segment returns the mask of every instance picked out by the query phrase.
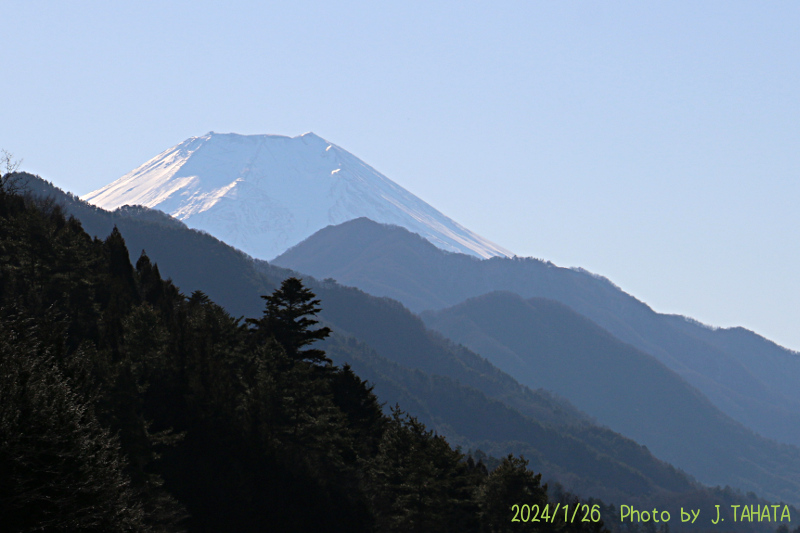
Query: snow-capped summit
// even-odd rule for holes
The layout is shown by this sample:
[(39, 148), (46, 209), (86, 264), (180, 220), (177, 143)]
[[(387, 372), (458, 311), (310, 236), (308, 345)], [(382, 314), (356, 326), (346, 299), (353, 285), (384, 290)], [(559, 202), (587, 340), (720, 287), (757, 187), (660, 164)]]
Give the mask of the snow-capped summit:
[(211, 132), (201, 137), (193, 137), (167, 150), (114, 182), (82, 197), (92, 204), (110, 210), (126, 205), (142, 205), (164, 211), (181, 220), (190, 227), (203, 230), (257, 258), (271, 259), (324, 227), (364, 216), (376, 222), (398, 225), (421, 235), (442, 249), (470, 254), (483, 258), (512, 255), (508, 251), (468, 230), (393, 182), (348, 152), (312, 133), (299, 136), (219, 134)]

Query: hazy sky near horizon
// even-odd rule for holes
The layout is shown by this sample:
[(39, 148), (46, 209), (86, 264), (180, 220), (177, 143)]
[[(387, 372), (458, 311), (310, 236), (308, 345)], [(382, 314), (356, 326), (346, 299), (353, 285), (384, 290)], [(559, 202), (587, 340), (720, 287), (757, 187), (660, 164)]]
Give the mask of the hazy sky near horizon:
[(275, 2), (55, 2), (3, 1), (4, 79), (0, 87), (0, 147), (25, 160), (21, 167), (81, 196), (112, 181), (171, 146), (209, 131), (298, 135), (310, 130), (347, 150), (460, 223), (521, 256), (537, 257), (601, 274), (658, 311), (684, 314), (714, 326), (745, 326), (787, 347), (800, 350), (800, 208), (800, 2), (693, 2)]

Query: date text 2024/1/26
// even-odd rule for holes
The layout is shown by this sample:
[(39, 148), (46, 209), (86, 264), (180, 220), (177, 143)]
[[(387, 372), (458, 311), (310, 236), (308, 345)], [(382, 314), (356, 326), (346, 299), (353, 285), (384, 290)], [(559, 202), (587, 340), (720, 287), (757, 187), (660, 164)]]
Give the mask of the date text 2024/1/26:
[(537, 504), (533, 505), (523, 504), (514, 504), (511, 508), (514, 515), (511, 520), (513, 522), (549, 522), (554, 523), (563, 511), (563, 522), (570, 522), (580, 521), (585, 522), (599, 522), (601, 519), (599, 505), (575, 504), (570, 514), (570, 505), (566, 505), (556, 504), (551, 514), (549, 503), (541, 507)]

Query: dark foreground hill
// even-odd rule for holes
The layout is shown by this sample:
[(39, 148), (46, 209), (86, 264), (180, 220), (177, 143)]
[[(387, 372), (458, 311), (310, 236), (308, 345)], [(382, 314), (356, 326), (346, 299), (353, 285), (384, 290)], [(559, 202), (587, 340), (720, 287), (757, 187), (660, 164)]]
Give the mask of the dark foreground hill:
[(598, 324), (619, 339), (655, 357), (698, 389), (726, 414), (766, 437), (800, 446), (800, 361), (800, 356), (742, 328), (713, 329), (683, 317), (659, 314), (603, 278), (578, 269), (561, 268), (547, 262), (531, 258), (495, 258), (483, 260), (461, 254), (443, 252), (419, 236), (399, 227), (382, 225), (363, 218), (323, 229), (275, 259), (274, 263), (320, 278), (332, 278), (343, 284), (357, 287), (371, 294), (396, 299), (414, 311), (443, 309), (492, 291), (511, 291), (525, 298), (540, 297), (559, 301)]
[[(340, 338), (327, 348), (342, 361), (349, 360), (364, 370), (364, 376), (373, 381), (383, 401), (409, 401), (439, 432), (463, 438), (463, 443), (495, 446), (495, 450), (521, 449), (541, 465), (549, 465), (568, 486), (596, 488), (618, 501), (681, 502), (686, 506), (703, 494), (704, 501), (718, 501), (726, 507), (746, 498), (731, 492), (703, 492), (675, 470), (653, 458), (647, 450), (608, 430), (590, 425), (575, 409), (547, 394), (527, 389), (468, 350), (454, 347), (438, 335), (425, 329), (420, 320), (394, 301), (372, 297), (327, 281), (312, 286), (322, 299), (327, 323), (351, 339)], [(30, 187), (54, 196), (98, 235), (118, 224), (132, 250), (146, 248), (152, 261), (157, 261), (161, 272), (173, 278), (186, 290), (203, 289), (237, 315), (258, 316), (264, 303), (257, 296), (272, 291), (289, 272), (252, 260), (207, 235), (191, 231), (160, 214), (136, 208), (110, 213), (88, 206), (38, 180)], [(789, 495), (783, 499), (794, 501), (796, 490), (779, 482), (782, 478), (776, 471), (768, 487), (754, 487), (749, 480), (736, 479), (736, 485)], [(550, 442), (573, 442), (573, 454), (566, 457), (548, 447)], [(510, 438), (533, 439), (524, 441), (501, 442), (492, 434), (499, 424)], [(791, 471), (794, 459), (789, 457), (779, 470)], [(468, 404), (468, 411), (456, 408)]]
[[(187, 297), (142, 253), (133, 266), (123, 236), (116, 228), (103, 241), (87, 235), (76, 218), (64, 216), (58, 205), (6, 193), (0, 180), (0, 521), (3, 531), (290, 531), (294, 532), (451, 531), (476, 532), (527, 529), (528, 524), (513, 525), (510, 501), (544, 506), (581, 504), (574, 496), (561, 494), (549, 502), (547, 490), (522, 459), (507, 455), (491, 472), (397, 409), (386, 415), (368, 385), (348, 367), (335, 367), (313, 343), (328, 334), (314, 322), (318, 302), (300, 280), (288, 277), (267, 299), (264, 313), (243, 324), (197, 290)], [(584, 524), (557, 517), (547, 531), (605, 531), (600, 515), (610, 509), (590, 502), (596, 518)]]
[[(400, 403), (432, 428), (466, 448), (480, 446), (499, 455), (511, 452), (524, 453), (539, 465), (548, 466), (547, 475), (560, 480), (571, 489), (613, 500), (647, 498), (666, 492), (689, 491), (693, 482), (637, 445), (615, 433), (589, 424), (589, 418), (567, 403), (546, 392), (529, 389), (469, 350), (456, 346), (425, 327), (421, 320), (396, 302), (332, 283), (307, 281), (323, 302), (321, 316), (335, 330), (335, 340), (348, 335), (351, 340), (334, 343), (329, 350), (336, 363), (351, 362), (374, 384), (381, 400), (390, 405)], [(38, 178), (29, 177), (28, 190), (54, 199), (79, 219), (90, 234), (104, 236), (116, 226), (124, 234), (130, 250), (145, 250), (162, 274), (170, 277), (185, 291), (201, 290), (236, 316), (258, 316), (264, 307), (260, 295), (271, 292), (294, 272), (254, 260), (208, 235), (194, 230), (155, 210), (126, 207), (111, 213), (95, 207), (58, 190)], [(572, 453), (567, 455), (549, 443), (569, 440)], [(465, 397), (473, 403), (468, 414), (461, 407)], [(438, 381), (437, 387), (421, 387), (420, 382)], [(629, 453), (638, 448), (643, 455)]]

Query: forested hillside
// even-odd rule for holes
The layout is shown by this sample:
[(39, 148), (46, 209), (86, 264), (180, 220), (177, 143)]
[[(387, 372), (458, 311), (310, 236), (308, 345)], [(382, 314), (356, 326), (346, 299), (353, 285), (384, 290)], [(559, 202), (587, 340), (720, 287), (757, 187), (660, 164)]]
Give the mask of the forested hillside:
[[(522, 453), (549, 479), (559, 480), (572, 491), (613, 501), (626, 501), (647, 504), (662, 500), (665, 493), (690, 494), (695, 484), (683, 473), (653, 456), (646, 448), (606, 428), (595, 426), (586, 415), (546, 391), (528, 389), (468, 349), (454, 345), (437, 333), (427, 330), (421, 320), (395, 301), (373, 297), (353, 288), (304, 277), (323, 302), (320, 316), (333, 330), (333, 335), (324, 341), (330, 357), (340, 365), (349, 363), (372, 383), (382, 402), (401, 404), (427, 425), (465, 449), (480, 447), (499, 456)], [(201, 290), (234, 316), (255, 316), (261, 313), (264, 304), (258, 295), (271, 292), (287, 277), (300, 274), (253, 259), (208, 235), (191, 229), (161, 212), (130, 206), (111, 212), (96, 208), (32, 175), (23, 175), (25, 188), (30, 194), (53, 199), (78, 218), (88, 233), (105, 239), (117, 225), (132, 249), (131, 259), (134, 263), (143, 248), (159, 265), (160, 271), (188, 292)], [(569, 454), (553, 444), (569, 441)], [(468, 397), (470, 408), (465, 411), (464, 402)]]
[[(6, 531), (59, 530), (104, 531), (499, 531), (511, 528), (511, 503), (545, 504), (547, 491), (521, 458), (507, 457), (491, 473), (399, 409), (386, 416), (369, 386), (348, 367), (336, 367), (312, 344), (329, 333), (313, 320), (320, 303), (298, 279), (290, 278), (265, 299), (263, 315), (244, 322), (228, 314), (200, 291), (184, 296), (144, 254), (132, 266), (123, 236), (116, 229), (104, 240), (90, 238), (75, 218), (64, 216), (59, 206), (0, 191), (0, 505), (0, 521)], [(572, 531), (602, 530), (602, 522), (559, 524), (561, 517), (551, 527)]]
[[(31, 175), (24, 175), (27, 200), (5, 194), (2, 237), (3, 292), (15, 278), (15, 290), (2, 295), (19, 300), (20, 295), (41, 294), (24, 316), (41, 325), (40, 312), (52, 299), (47, 316), (59, 317), (25, 338), (52, 351), (51, 342), (62, 347), (59, 358), (52, 361), (78, 361), (55, 369), (69, 385), (76, 412), (94, 413), (100, 433), (112, 436), (108, 463), (118, 465), (123, 508), (137, 512), (134, 530), (244, 531), (263, 526), (268, 516), (276, 531), (322, 530), (414, 530), (409, 520), (426, 531), (442, 530), (451, 513), (473, 517), (464, 525), (456, 520), (443, 530), (486, 530), (487, 511), (480, 511), (490, 481), (514, 477), (528, 485), (532, 475), (517, 458), (489, 477), (475, 459), (482, 458), (491, 469), (501, 463), (478, 452), (472, 461), (443, 444), (428, 446), (433, 438), (416, 419), (396, 415), (388, 407), (399, 401), (401, 407), (452, 436), (468, 450), (479, 448), (505, 457), (511, 449), (531, 460), (527, 467), (594, 497), (604, 493), (612, 502), (667, 507), (675, 514), (680, 507), (767, 503), (753, 495), (728, 489), (707, 489), (655, 457), (647, 449), (608, 429), (593, 424), (576, 409), (543, 391), (528, 390), (478, 356), (426, 330), (420, 320), (397, 303), (328, 281), (304, 280), (317, 294), (334, 333), (311, 346), (325, 349), (338, 368), (321, 359), (296, 361), (288, 372), (281, 361), (292, 348), (270, 342), (266, 347), (255, 341), (259, 329), (276, 335), (259, 296), (273, 292), (292, 272), (254, 261), (216, 239), (189, 229), (159, 212), (130, 207), (111, 213), (92, 207)], [(451, 470), (426, 463), (438, 482), (426, 484), (426, 476), (411, 468), (416, 460), (395, 465), (405, 473), (392, 478), (394, 492), (381, 492), (374, 469), (380, 455), (363, 454), (363, 444), (389, 438), (385, 428), (394, 428), (395, 458), (414, 457), (417, 449), (451, 450), (450, 463), (457, 472), (449, 477), (461, 481), (465, 475), (470, 498), (437, 495), (437, 513), (406, 508), (412, 493), (434, 506), (425, 488), (444, 490), (440, 478)], [(354, 410), (335, 393), (343, 379), (365, 410), (354, 412), (377, 415), (373, 384), (380, 400), (392, 399), (374, 421), (379, 431), (350, 428)], [(74, 320), (98, 326), (78, 338), (75, 349), (63, 350), (64, 334), (52, 326), (74, 328)], [(597, 504), (606, 526), (615, 531), (640, 531), (636, 525), (618, 523), (619, 507)], [(548, 494), (557, 503), (574, 505), (575, 497), (551, 482)], [(72, 381), (71, 367), (94, 369), (88, 374), (101, 382)], [(738, 524), (739, 531), (772, 531), (770, 523)], [(36, 516), (16, 504), (3, 509), (17, 517)], [(190, 288), (190, 297), (181, 294), (162, 272)], [(492, 500), (498, 507), (517, 497), (510, 493)], [(224, 300), (227, 307), (219, 307), (204, 295), (206, 286), (215, 299)], [(152, 259), (127, 250), (123, 237)], [(17, 316), (1, 303), (7, 324)], [(472, 510), (444, 503), (454, 497)], [(23, 422), (6, 427), (23, 435)], [(61, 204), (81, 222), (59, 213)], [(411, 476), (423, 485), (411, 485), (403, 476)], [(257, 321), (233, 318), (243, 312)], [(93, 240), (80, 227), (92, 227)], [(113, 256), (115, 269), (103, 265)]]

